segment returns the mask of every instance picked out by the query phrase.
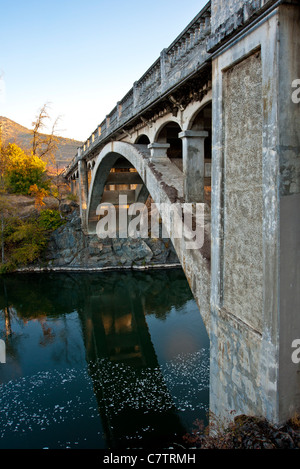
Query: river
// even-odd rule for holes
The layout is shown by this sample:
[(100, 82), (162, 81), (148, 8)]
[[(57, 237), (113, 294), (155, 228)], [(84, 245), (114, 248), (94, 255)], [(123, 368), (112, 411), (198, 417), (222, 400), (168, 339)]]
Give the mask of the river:
[(12, 274), (0, 278), (0, 339), (4, 340), (6, 348), (6, 363), (0, 363), (0, 449), (87, 448), (101, 449), (114, 448), (169, 448), (183, 443), (182, 436), (191, 431), (196, 418), (206, 422), (209, 402), (209, 341), (206, 330), (184, 274), (181, 269), (136, 272)]

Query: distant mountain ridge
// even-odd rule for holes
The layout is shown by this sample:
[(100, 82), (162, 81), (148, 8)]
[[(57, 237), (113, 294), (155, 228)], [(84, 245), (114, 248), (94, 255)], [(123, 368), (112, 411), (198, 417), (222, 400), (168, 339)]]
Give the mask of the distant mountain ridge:
[[(24, 150), (28, 150), (31, 148), (32, 134), (32, 130), (29, 129), (15, 122), (8, 118), (0, 116), (0, 124), (2, 127), (2, 138), (3, 142), (8, 143), (14, 143), (21, 147)], [(61, 169), (68, 165), (68, 164), (77, 153), (77, 148), (82, 145), (83, 142), (68, 138), (61, 137), (57, 137), (57, 151), (55, 155), (56, 163), (59, 169)]]

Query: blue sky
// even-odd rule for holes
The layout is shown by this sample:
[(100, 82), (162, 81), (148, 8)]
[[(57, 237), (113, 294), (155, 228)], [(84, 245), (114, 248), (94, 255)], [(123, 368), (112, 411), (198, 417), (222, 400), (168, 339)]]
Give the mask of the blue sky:
[(12, 2), (0, 0), (0, 115), (7, 117), (29, 128), (38, 111), (45, 102), (51, 103), (49, 109), (53, 119), (60, 115), (60, 135), (81, 140), (85, 140), (116, 104), (159, 56), (162, 49), (169, 46), (172, 42), (206, 4), (208, 0), (151, 0), (147, 2), (140, 0), (51, 0), (16, 0)]

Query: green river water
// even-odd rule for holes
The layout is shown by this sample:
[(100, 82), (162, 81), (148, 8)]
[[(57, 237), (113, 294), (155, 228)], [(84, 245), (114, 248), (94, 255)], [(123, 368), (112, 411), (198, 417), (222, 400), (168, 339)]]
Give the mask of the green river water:
[(168, 448), (183, 442), (182, 436), (192, 430), (195, 419), (206, 421), (208, 408), (209, 372), (209, 340), (199, 312), (183, 272), (179, 269), (138, 272), (15, 274), (0, 278), (0, 337), (6, 344), (6, 363), (0, 363), (0, 449), (8, 448), (92, 448), (99, 449), (118, 448)]

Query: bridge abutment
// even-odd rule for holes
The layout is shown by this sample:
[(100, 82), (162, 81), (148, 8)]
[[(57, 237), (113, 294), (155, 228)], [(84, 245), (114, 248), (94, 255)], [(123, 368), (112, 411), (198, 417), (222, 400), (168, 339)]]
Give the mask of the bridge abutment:
[(292, 361), (292, 341), (300, 336), (299, 301), (300, 282), (299, 267), (299, 197), (300, 111), (291, 100), (291, 82), (300, 73), (299, 51), (299, 5), (281, 5), (272, 9), (244, 32), (240, 34), (213, 55), (213, 146), (212, 213), (211, 344), (211, 411), (220, 416), (226, 416), (232, 411), (266, 417), (274, 423), (280, 423), (293, 416), (300, 407), (300, 367)]

